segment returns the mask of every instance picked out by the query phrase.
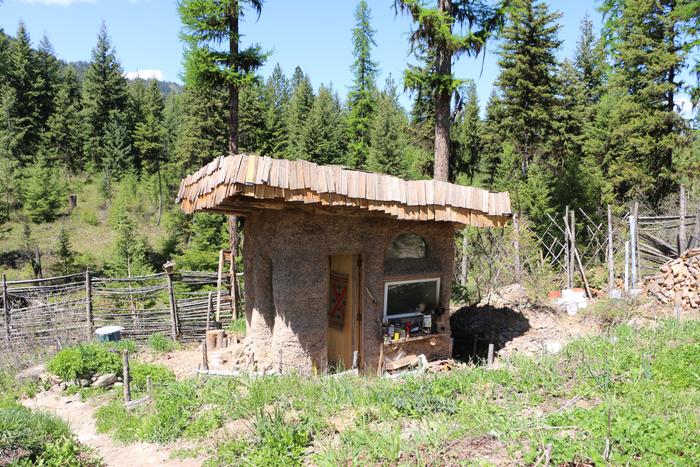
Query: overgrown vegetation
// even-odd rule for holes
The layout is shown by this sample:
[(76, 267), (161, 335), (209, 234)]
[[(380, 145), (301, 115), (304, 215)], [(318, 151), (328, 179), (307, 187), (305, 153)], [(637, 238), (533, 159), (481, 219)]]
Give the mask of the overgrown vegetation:
[(71, 467), (96, 466), (103, 464), (89, 450), (74, 438), (67, 424), (52, 414), (41, 412), (34, 412), (16, 402), (20, 396), (27, 395), (31, 396), (36, 390), (35, 383), (29, 383), (19, 387), (10, 375), (0, 372), (0, 465), (25, 466), (33, 465), (46, 466), (67, 466)]
[[(515, 463), (533, 463), (547, 452), (555, 464), (577, 463), (646, 464), (672, 463), (693, 465), (700, 462), (700, 442), (695, 435), (700, 429), (700, 377), (696, 368), (700, 353), (700, 323), (667, 321), (654, 328), (636, 331), (627, 326), (616, 326), (601, 336), (577, 340), (568, 345), (559, 355), (539, 357), (515, 356), (496, 370), (474, 367), (443, 374), (420, 376), (399, 381), (371, 378), (321, 379), (293, 375), (281, 377), (191, 380), (157, 386), (152, 405), (127, 413), (118, 399), (98, 410), (98, 428), (122, 441), (145, 440), (162, 443), (181, 438), (221, 440), (211, 464), (279, 465), (369, 463), (446, 463), (469, 460), (471, 453), (443, 449), (474, 439), (485, 440), (501, 461)], [(240, 428), (226, 436), (216, 434), (226, 422)]]

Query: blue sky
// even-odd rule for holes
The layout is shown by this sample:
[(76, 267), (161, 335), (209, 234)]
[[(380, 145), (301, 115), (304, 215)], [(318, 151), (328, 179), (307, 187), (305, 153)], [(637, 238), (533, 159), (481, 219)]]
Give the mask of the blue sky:
[[(0, 7), (0, 25), (7, 33), (14, 34), (20, 19), (24, 20), (34, 43), (38, 43), (43, 33), (47, 34), (58, 56), (65, 60), (88, 60), (101, 22), (105, 21), (120, 60), (126, 72), (153, 70), (162, 79), (180, 81), (182, 45), (178, 38), (180, 26), (175, 1), (163, 0), (5, 0)], [(353, 80), (349, 68), (353, 60), (350, 31), (354, 24), (353, 14), (357, 0), (266, 0), (260, 20), (251, 17), (241, 26), (247, 42), (257, 42), (272, 52), (269, 61), (261, 71), (266, 76), (278, 62), (289, 76), (298, 64), (309, 74), (315, 86), (331, 83), (342, 97)], [(411, 22), (406, 17), (395, 17), (391, 0), (368, 0), (373, 16), (377, 45), (373, 55), (381, 67), (380, 85), (390, 73), (398, 82), (409, 59), (407, 37)], [(598, 30), (602, 19), (593, 0), (550, 0), (549, 5), (562, 13), (560, 37), (564, 42), (559, 52), (560, 58), (573, 56), (581, 19), (588, 12)], [(482, 107), (488, 98), (497, 72), (496, 44), (491, 44), (481, 72), (482, 59), (460, 58), (454, 69), (459, 78), (471, 78), (476, 81)], [(402, 101), (406, 105), (410, 99), (404, 94)]]

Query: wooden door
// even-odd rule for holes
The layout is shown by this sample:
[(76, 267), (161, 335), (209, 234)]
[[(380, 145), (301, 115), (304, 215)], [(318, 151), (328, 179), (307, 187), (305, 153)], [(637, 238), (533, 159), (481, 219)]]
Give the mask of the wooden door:
[(327, 343), (329, 368), (336, 369), (350, 369), (352, 365), (353, 351), (359, 351), (359, 344), (357, 320), (360, 302), (359, 297), (359, 255), (332, 255), (330, 259), (330, 269), (328, 307), (328, 324)]

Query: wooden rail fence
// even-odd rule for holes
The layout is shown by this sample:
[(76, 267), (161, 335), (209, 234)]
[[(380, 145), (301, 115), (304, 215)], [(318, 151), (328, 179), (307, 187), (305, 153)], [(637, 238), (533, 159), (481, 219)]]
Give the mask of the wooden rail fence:
[[(200, 340), (204, 337), (208, 312), (211, 308), (209, 292), (216, 289), (217, 277), (216, 272), (170, 272), (137, 277), (116, 278), (96, 277), (89, 271), (84, 273), (28, 280), (8, 281), (3, 273), (1, 305), (3, 325), (0, 329), (0, 368), (20, 366), (36, 359), (38, 355), (72, 344), (92, 339), (96, 328), (109, 325), (122, 326), (122, 337), (144, 343), (153, 333), (161, 333), (183, 342)], [(226, 326), (232, 320), (231, 304), (226, 302), (221, 314), (222, 325)]]

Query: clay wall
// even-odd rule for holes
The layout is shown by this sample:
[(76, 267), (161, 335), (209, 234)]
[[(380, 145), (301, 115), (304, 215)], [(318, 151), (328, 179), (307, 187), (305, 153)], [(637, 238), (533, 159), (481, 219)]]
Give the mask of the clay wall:
[[(448, 223), (408, 221), (365, 215), (347, 215), (347, 209), (289, 208), (281, 210), (259, 210), (245, 219), (243, 252), (246, 289), (246, 317), (248, 325), (247, 351), (251, 369), (286, 372), (296, 370), (306, 374), (325, 370), (327, 363), (327, 316), (329, 281), (329, 255), (362, 254), (362, 367), (369, 372), (376, 370), (379, 357), (385, 281), (425, 277), (441, 277), (441, 306), (448, 308), (453, 272), (454, 226)], [(394, 238), (403, 233), (417, 234), (427, 242), (426, 257), (418, 259), (385, 259), (385, 253)], [(450, 356), (451, 339), (439, 339), (439, 346), (428, 349), (430, 356)], [(447, 313), (437, 320), (438, 330), (450, 333)]]

